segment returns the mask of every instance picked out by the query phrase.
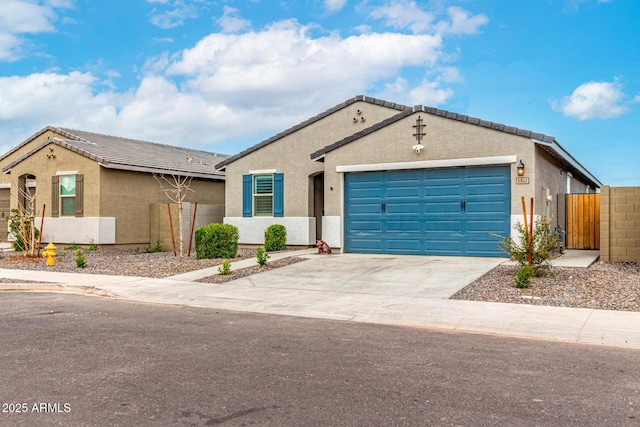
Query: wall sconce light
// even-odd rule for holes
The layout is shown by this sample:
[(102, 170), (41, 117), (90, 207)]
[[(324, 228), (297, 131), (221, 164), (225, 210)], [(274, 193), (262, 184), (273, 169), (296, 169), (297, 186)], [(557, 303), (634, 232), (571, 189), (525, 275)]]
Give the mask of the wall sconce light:
[(521, 159), (517, 167), (517, 175), (520, 176), (524, 176), (525, 170), (525, 166), (522, 161)]

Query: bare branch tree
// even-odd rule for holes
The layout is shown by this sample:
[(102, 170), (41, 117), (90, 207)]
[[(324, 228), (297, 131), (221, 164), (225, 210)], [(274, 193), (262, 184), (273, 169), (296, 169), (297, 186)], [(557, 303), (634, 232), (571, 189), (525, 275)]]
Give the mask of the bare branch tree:
[(193, 177), (188, 174), (180, 175), (176, 173), (172, 174), (168, 177), (163, 174), (155, 174), (154, 172), (153, 176), (159, 184), (161, 189), (170, 200), (178, 205), (179, 242), (179, 251), (180, 257), (183, 257), (184, 252), (183, 221), (183, 202), (190, 191), (195, 193), (195, 190), (191, 189), (190, 187)]
[(36, 233), (35, 220), (35, 216), (37, 215), (35, 203), (36, 203), (37, 188), (29, 185), (29, 178), (25, 178), (24, 183), (24, 188), (18, 188), (18, 219), (20, 223), (13, 229), (14, 237), (22, 241), (24, 249), (25, 255), (36, 256), (38, 237)]

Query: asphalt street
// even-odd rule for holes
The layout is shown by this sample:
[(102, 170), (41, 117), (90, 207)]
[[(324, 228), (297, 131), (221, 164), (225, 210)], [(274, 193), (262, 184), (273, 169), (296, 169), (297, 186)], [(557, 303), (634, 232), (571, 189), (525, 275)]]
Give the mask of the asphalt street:
[(42, 293), (0, 293), (0, 404), (0, 425), (104, 425), (347, 426), (467, 426), (598, 425), (635, 426), (640, 425), (640, 354), (638, 350), (448, 332), (435, 332), (422, 329), (184, 307), (146, 304), (86, 296)]

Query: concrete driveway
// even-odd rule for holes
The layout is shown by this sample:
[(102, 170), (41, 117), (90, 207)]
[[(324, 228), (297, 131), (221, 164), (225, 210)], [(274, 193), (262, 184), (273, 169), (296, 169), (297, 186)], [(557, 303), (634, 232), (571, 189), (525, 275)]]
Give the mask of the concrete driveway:
[(327, 291), (335, 293), (364, 294), (446, 299), (507, 259), (504, 258), (463, 257), (370, 255), (358, 254), (319, 255), (314, 254), (305, 256), (310, 260), (234, 281), (234, 286), (244, 286), (312, 291)]

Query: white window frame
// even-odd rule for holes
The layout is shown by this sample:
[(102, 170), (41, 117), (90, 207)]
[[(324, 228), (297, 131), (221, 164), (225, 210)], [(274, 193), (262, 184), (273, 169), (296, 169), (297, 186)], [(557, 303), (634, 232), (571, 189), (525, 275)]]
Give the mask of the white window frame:
[[(77, 189), (76, 174), (71, 174), (67, 175), (60, 175), (59, 186), (59, 217), (71, 217), (75, 216), (75, 214), (77, 203)], [(62, 179), (67, 177), (72, 177), (74, 181), (74, 195), (63, 195), (62, 186)], [(74, 200), (74, 212), (71, 214), (64, 214), (63, 199), (71, 199), (72, 197)]]
[[(273, 217), (274, 201), (274, 195), (273, 191), (275, 182), (274, 181), (274, 173), (261, 173), (257, 174), (252, 174), (252, 204), (253, 216), (258, 217)], [(257, 193), (257, 188), (256, 179), (260, 177), (267, 177), (267, 176), (271, 178), (271, 193)], [(269, 214), (259, 214), (257, 208), (257, 200), (260, 198), (271, 198), (271, 210)]]

